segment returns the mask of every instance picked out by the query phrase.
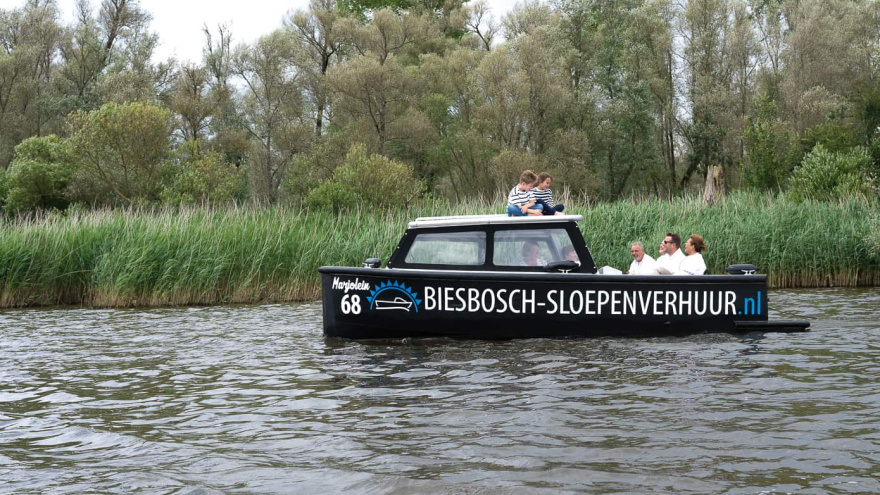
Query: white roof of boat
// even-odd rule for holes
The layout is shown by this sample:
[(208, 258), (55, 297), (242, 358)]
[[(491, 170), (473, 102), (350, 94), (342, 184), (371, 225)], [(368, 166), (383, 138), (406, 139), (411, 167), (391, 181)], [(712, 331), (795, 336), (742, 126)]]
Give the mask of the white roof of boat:
[(584, 220), (582, 215), (565, 215), (512, 217), (505, 214), (499, 214), (495, 215), (476, 215), (454, 216), (420, 217), (409, 223), (409, 228), (444, 227), (465, 226), (495, 224), (527, 224), (532, 223), (536, 224), (570, 222), (572, 221), (577, 222)]

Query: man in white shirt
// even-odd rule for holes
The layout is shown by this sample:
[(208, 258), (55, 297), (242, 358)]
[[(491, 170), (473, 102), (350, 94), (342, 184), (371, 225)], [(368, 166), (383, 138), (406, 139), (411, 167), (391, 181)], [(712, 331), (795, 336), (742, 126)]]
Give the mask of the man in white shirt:
[(662, 259), (667, 258), (665, 240), (661, 240), (660, 244), (659, 245), (659, 255), (656, 261), (658, 261), (658, 262)]
[(686, 258), (680, 248), (681, 244), (681, 239), (679, 235), (675, 233), (667, 233), (663, 243), (665, 247), (666, 257), (661, 257), (655, 264), (655, 271), (657, 274), (670, 275), (679, 271), (681, 262)]
[(654, 266), (655, 260), (650, 256), (645, 253), (644, 246), (641, 242), (635, 241), (631, 246), (631, 253), (633, 260), (627, 273), (630, 275), (644, 275), (651, 274)]

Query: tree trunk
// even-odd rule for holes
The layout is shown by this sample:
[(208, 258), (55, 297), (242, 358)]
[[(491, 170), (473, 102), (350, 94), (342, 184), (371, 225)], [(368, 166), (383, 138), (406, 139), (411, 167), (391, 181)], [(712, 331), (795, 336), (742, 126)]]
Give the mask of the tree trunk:
[(725, 186), (722, 167), (720, 166), (709, 166), (707, 171), (703, 202), (704, 206), (715, 206), (721, 199), (725, 192)]

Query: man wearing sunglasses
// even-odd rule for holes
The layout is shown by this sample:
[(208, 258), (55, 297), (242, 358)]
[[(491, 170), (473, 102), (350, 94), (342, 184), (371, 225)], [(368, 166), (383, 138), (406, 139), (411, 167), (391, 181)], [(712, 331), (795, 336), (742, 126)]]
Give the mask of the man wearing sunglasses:
[(656, 261), (655, 267), (656, 273), (667, 275), (673, 274), (679, 271), (681, 262), (685, 259), (685, 254), (680, 250), (681, 240), (680, 234), (672, 233), (667, 233), (662, 245), (661, 251), (665, 251), (664, 255), (659, 257)]

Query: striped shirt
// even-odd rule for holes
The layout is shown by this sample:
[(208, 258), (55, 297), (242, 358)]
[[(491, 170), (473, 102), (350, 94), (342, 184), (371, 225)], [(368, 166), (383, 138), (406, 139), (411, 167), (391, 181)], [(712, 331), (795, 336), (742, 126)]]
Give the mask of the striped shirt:
[(553, 195), (551, 189), (549, 188), (542, 190), (538, 188), (532, 189), (533, 196), (536, 200), (540, 200), (550, 207), (554, 207), (555, 203), (553, 199)]
[(508, 199), (508, 205), (518, 206), (522, 206), (535, 199), (531, 191), (522, 191), (519, 189), (519, 185), (515, 185), (509, 194)]

